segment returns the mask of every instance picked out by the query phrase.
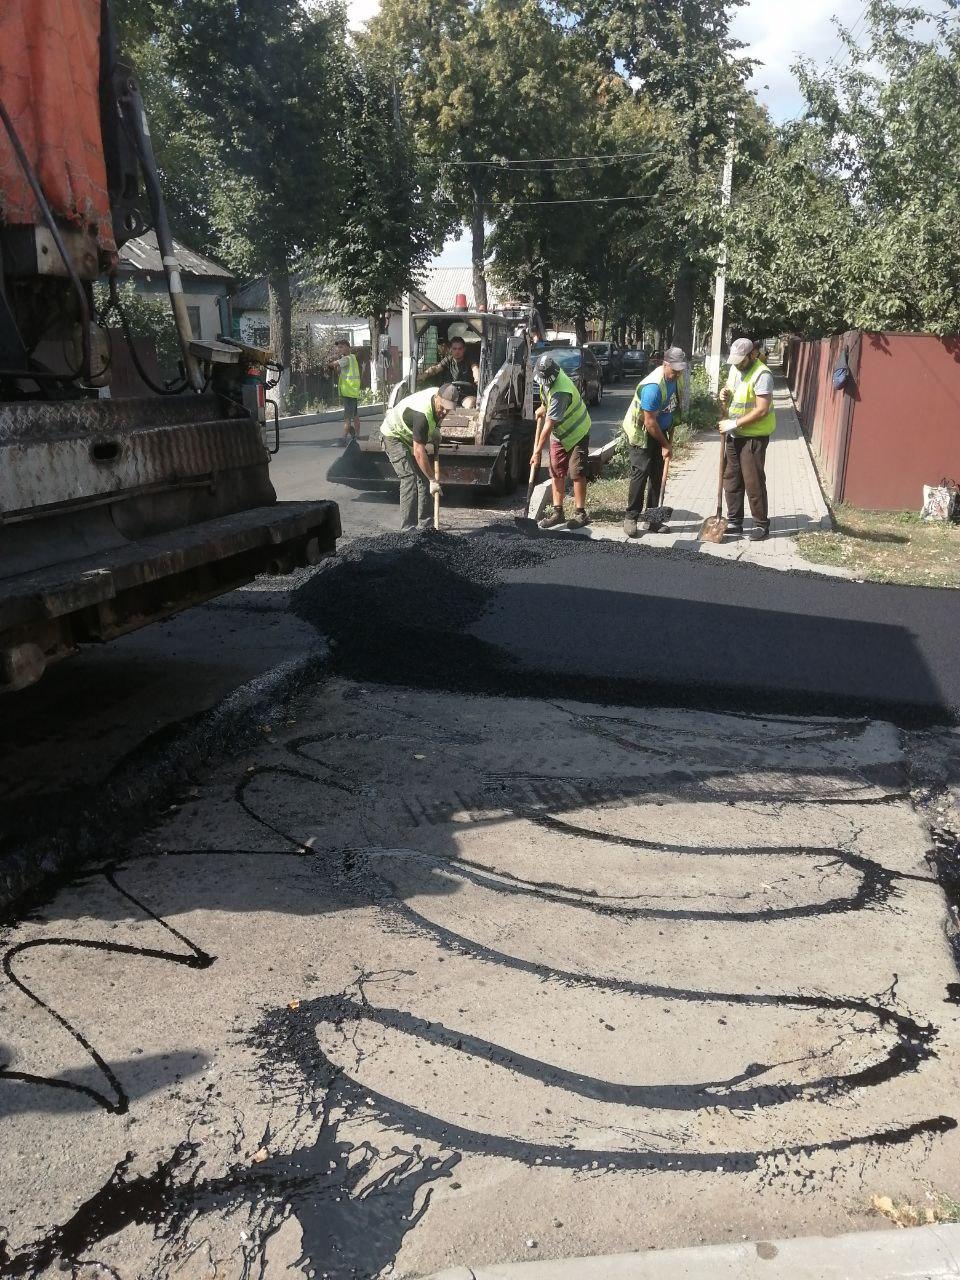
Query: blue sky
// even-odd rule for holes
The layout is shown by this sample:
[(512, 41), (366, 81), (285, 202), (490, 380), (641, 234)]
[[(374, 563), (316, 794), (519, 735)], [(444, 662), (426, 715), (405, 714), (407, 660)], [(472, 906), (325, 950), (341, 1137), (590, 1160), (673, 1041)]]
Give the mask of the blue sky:
[[(803, 104), (789, 66), (802, 53), (822, 64), (837, 53), (840, 43), (832, 17), (838, 14), (847, 26), (855, 28), (863, 13), (862, 4), (854, 0), (804, 0), (800, 3), (780, 3), (770, 0), (749, 0), (736, 14), (733, 25), (734, 34), (748, 47), (744, 50), (761, 62), (751, 85), (777, 121), (797, 114)], [(462, 237), (459, 242), (449, 240), (437, 262), (443, 265), (465, 265), (469, 263), (469, 240)], [(379, 0), (349, 0), (348, 7), (352, 25), (358, 25), (373, 15), (379, 6)]]

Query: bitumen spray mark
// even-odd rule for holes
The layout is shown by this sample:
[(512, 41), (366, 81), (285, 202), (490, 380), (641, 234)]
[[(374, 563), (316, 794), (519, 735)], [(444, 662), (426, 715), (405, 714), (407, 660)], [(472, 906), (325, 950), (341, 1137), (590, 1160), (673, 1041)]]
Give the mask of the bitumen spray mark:
[[(654, 675), (612, 676), (597, 670), (538, 669), (536, 652), (518, 658), (469, 632), (512, 572), (560, 560), (571, 560), (571, 591), (579, 582), (590, 583), (605, 560), (637, 557), (637, 549), (626, 544), (558, 536), (523, 537), (512, 525), (494, 525), (460, 534), (426, 531), (355, 539), (331, 560), (310, 571), (291, 597), (291, 609), (331, 641), (331, 670), (346, 679), (468, 694), (530, 698), (532, 688), (549, 687), (554, 697), (605, 705), (690, 707), (702, 710), (818, 715), (878, 715), (878, 701), (875, 697), (724, 684), (721, 679), (670, 681), (668, 668)], [(708, 566), (697, 553), (648, 547), (644, 558), (661, 557), (666, 574), (681, 556), (707, 573), (763, 574), (771, 571), (712, 557)], [(882, 716), (897, 723), (921, 726), (951, 718), (947, 710), (890, 700), (883, 703)], [(545, 634), (536, 643), (549, 644)]]
[(41, 997), (15, 970), (18, 957), (44, 949), (69, 949), (162, 961), (198, 970), (209, 968), (215, 959), (119, 884), (116, 864), (103, 868), (100, 874), (114, 890), (186, 948), (183, 952), (91, 939), (60, 937), (47, 937), (28, 940), (8, 948), (3, 955), (2, 969), (8, 981), (64, 1030), (79, 1046), (95, 1065), (112, 1091), (109, 1095), (81, 1083), (12, 1069), (9, 1065), (0, 1064), (0, 1079), (45, 1086), (85, 1096), (110, 1113), (123, 1116), (129, 1110), (129, 1099), (120, 1079), (84, 1033), (48, 1001)]

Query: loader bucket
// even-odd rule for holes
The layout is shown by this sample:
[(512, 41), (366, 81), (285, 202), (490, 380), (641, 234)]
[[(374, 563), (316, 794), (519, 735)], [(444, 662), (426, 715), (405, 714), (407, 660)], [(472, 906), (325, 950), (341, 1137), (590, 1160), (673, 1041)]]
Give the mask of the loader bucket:
[[(507, 444), (480, 446), (449, 442), (440, 445), (440, 472), (444, 493), (464, 499), (499, 495), (507, 491), (516, 480), (509, 475), (509, 448)], [(400, 485), (389, 458), (378, 441), (351, 441), (341, 456), (331, 463), (326, 479), (352, 488), (368, 491), (395, 489)]]

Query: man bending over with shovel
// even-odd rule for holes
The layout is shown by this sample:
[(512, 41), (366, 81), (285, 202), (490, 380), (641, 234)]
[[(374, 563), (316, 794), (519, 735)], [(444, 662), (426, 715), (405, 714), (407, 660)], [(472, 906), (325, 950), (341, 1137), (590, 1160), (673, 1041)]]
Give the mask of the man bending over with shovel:
[(686, 355), (680, 347), (670, 347), (665, 353), (663, 362), (641, 381), (622, 424), (630, 449), (631, 471), (627, 507), (623, 521), (623, 531), (629, 537), (638, 537), (638, 524), (644, 510), (644, 496), (648, 490), (650, 507), (658, 502), (665, 461), (673, 455), (670, 439), (676, 413), (679, 408), (679, 381), (687, 369)]
[(440, 443), (440, 426), (447, 414), (457, 406), (458, 388), (446, 383), (438, 389), (428, 388), (410, 395), (388, 410), (381, 427), (384, 448), (400, 481), (400, 504), (401, 532), (431, 527), (430, 497), (442, 494), (439, 480), (435, 478), (427, 453), (428, 445), (438, 452)]

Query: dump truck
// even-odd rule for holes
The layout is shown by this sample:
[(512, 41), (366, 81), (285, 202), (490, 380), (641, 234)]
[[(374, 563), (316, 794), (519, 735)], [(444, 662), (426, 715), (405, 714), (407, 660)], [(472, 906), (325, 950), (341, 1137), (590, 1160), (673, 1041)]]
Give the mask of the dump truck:
[[(139, 87), (133, 72), (120, 60), (107, 0), (5, 0), (0, 7), (0, 693), (21, 689), (86, 642), (103, 642), (239, 586), (263, 571), (285, 572), (334, 551), (341, 527), (336, 503), (279, 503), (269, 475), (269, 459), (280, 443), (266, 394), (275, 366), (271, 353), (241, 345), (226, 332), (215, 342), (194, 341)], [(156, 233), (180, 348), (180, 375), (171, 383), (158, 382), (130, 328), (116, 280), (117, 251), (128, 240), (151, 229)], [(109, 394), (122, 358), (133, 363), (143, 393), (122, 399)], [(110, 296), (98, 306), (97, 280), (107, 280)]]
[[(466, 366), (478, 368), (479, 378), (461, 381), (462, 405), (447, 415), (441, 426), (440, 464), (444, 490), (475, 497), (496, 496), (512, 492), (528, 474), (535, 425), (532, 413), (525, 415), (524, 406), (529, 404), (530, 353), (544, 329), (538, 313), (532, 308), (511, 308), (498, 312), (470, 310), (464, 305), (448, 311), (405, 313), (410, 354), (401, 381), (391, 389), (389, 407), (427, 385), (439, 384), (440, 378), (424, 379), (424, 371), (435, 364), (445, 345), (459, 336), (466, 344)], [(369, 490), (397, 488), (399, 483), (378, 433), (371, 439), (352, 441), (329, 469), (327, 478), (354, 488)]]

